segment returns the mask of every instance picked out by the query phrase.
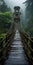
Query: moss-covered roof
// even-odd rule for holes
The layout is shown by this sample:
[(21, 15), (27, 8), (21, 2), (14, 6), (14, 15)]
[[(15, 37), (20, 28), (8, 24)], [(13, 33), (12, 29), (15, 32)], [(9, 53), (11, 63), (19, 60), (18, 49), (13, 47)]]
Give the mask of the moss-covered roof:
[(19, 6), (15, 6), (14, 9), (19, 10), (21, 8)]

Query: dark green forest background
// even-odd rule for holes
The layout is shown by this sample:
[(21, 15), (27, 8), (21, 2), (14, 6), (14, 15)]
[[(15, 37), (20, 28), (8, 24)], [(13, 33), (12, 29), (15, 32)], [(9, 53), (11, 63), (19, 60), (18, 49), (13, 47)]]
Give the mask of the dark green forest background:
[[(24, 23), (22, 22), (23, 29), (32, 37), (33, 37), (33, 0), (27, 0), (22, 4), (25, 4), (26, 8), (25, 12), (26, 14), (25, 15), (25, 19)], [(22, 18), (23, 18), (23, 17), (22, 16)]]
[[(8, 7), (7, 6), (4, 1), (5, 0), (1, 0), (0, 3), (1, 3), (0, 6), (0, 31), (1, 29), (0, 33), (3, 32), (4, 32), (8, 31), (5, 29), (9, 29), (9, 28), (12, 23), (12, 12), (10, 8)], [(4, 29), (4, 30), (3, 31), (3, 29)], [(5, 30), (6, 30), (7, 31), (5, 31)]]
[(12, 20), (12, 12), (10, 8), (8, 7), (4, 1), (5, 0), (0, 0), (0, 37), (5, 36), (6, 32), (10, 31), (9, 30), (12, 26), (13, 21)]

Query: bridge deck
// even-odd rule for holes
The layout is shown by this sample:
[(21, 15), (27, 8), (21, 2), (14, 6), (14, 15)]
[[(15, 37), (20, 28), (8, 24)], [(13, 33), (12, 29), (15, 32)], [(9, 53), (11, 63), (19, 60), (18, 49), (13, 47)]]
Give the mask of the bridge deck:
[(11, 46), (12, 48), (9, 53), (9, 56), (5, 63), (5, 65), (29, 65), (29, 63), (25, 53), (23, 47), (23, 43), (21, 41), (20, 35), (18, 31), (16, 31), (15, 37), (13, 42)]

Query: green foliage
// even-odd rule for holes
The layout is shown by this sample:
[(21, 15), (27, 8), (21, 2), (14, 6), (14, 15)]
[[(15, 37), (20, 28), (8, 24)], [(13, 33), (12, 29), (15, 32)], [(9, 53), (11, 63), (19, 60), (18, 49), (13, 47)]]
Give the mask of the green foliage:
[(5, 2), (3, 1), (5, 0), (1, 0), (0, 3), (0, 33), (4, 33), (8, 31), (12, 23), (12, 13), (10, 9), (11, 8), (8, 8)]
[(0, 12), (5, 12), (10, 11), (10, 8), (8, 8), (5, 2), (3, 1), (5, 0), (1, 0), (0, 4), (1, 2), (0, 8)]
[(6, 12), (4, 13), (0, 12), (0, 22), (10, 22), (11, 19), (12, 21), (12, 16), (11, 18), (12, 14), (11, 12)]
[(10, 16), (12, 16), (11, 12), (6, 12), (4, 13), (0, 13), (0, 28), (5, 28), (3, 27), (8, 28), (11, 26), (12, 22), (12, 17)]
[(33, 36), (33, 0), (27, 0), (23, 3), (26, 4), (26, 20), (25, 24), (24, 29), (30, 36)]
[(33, 0), (26, 0), (25, 5), (26, 3), (26, 11), (29, 11), (31, 16), (33, 13)]
[(5, 32), (4, 34), (0, 34), (0, 38), (4, 38), (6, 36)]

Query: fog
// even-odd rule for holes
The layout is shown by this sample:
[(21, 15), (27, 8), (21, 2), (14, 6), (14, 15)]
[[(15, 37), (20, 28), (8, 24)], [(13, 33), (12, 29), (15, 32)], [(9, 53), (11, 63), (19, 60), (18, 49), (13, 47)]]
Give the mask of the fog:
[(13, 11), (11, 12), (14, 12), (14, 6), (20, 6), (21, 16), (21, 22), (22, 20), (22, 12), (23, 14), (23, 20), (25, 20), (25, 6), (26, 8), (25, 4), (22, 3), (26, 1), (27, 0), (4, 0), (8, 7), (11, 7), (9, 8)]
[(27, 0), (5, 0), (5, 1), (9, 8), (10, 7), (12, 10), (13, 12), (14, 8), (13, 10), (14, 6), (20, 6), (22, 10), (23, 9), (26, 7), (22, 4), (22, 3), (26, 1)]

